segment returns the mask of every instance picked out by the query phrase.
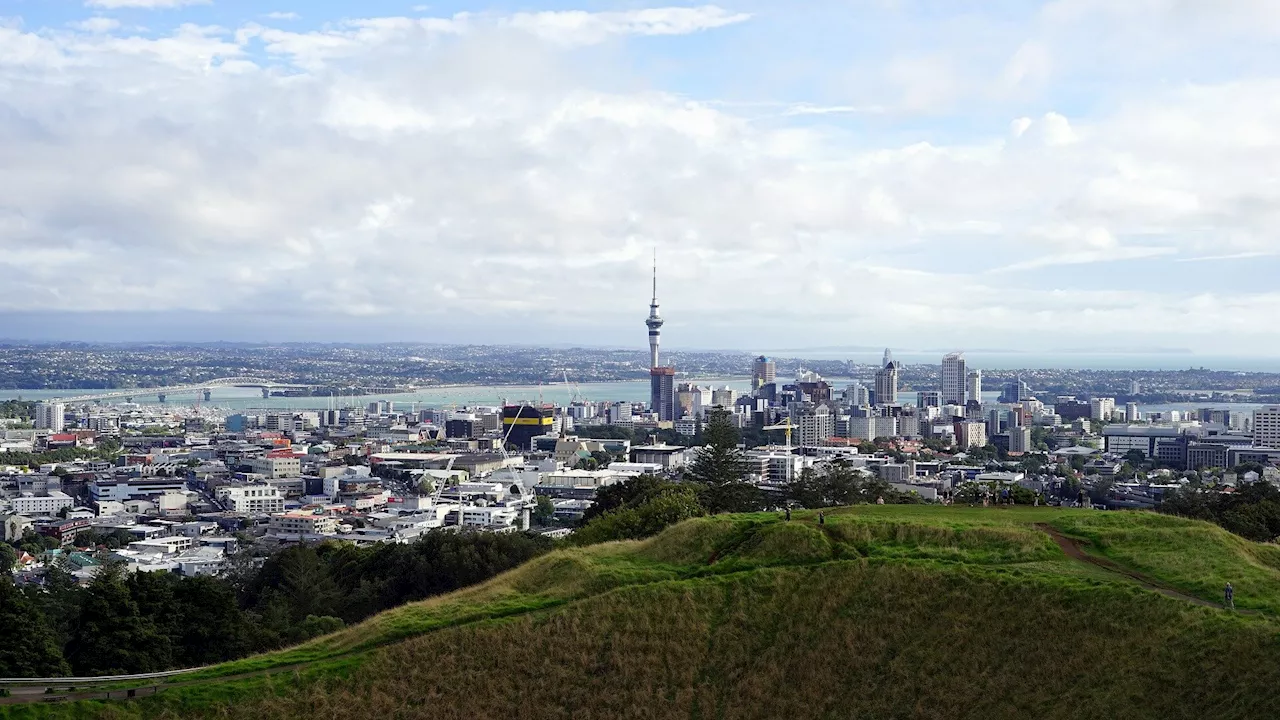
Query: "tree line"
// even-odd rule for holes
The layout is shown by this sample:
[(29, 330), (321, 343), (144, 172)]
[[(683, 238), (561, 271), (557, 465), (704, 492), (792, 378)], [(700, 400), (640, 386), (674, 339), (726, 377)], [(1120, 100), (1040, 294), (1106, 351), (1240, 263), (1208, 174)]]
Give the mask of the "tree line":
[(747, 480), (749, 468), (746, 456), (739, 446), (740, 433), (730, 422), (727, 410), (712, 411), (702, 430), (703, 445), (696, 448), (694, 458), (677, 481), (646, 475), (597, 490), (596, 501), (583, 515), (581, 526), (573, 536), (575, 542), (581, 544), (648, 537), (668, 526), (689, 518), (725, 512), (754, 512), (785, 507), (817, 508), (864, 503), (921, 503), (919, 495), (900, 492), (883, 480), (865, 473), (840, 460), (804, 470), (780, 491), (768, 491)]
[(15, 555), (9, 546), (0, 543), (0, 649), (0, 677), (83, 676), (153, 672), (216, 663), (286, 646), (335, 630), (395, 606), (478, 583), (552, 549), (554, 541), (536, 535), (432, 531), (410, 545), (382, 544), (361, 548), (343, 542), (290, 547), (264, 559), (243, 552), (235, 556), (223, 576), (185, 577), (165, 572), (126, 572), (122, 564), (106, 562), (88, 583), (80, 586), (64, 565), (56, 561), (47, 568), (43, 584), (15, 585), (10, 570)]
[(1197, 479), (1169, 493), (1157, 508), (1162, 512), (1212, 522), (1237, 535), (1257, 542), (1273, 542), (1280, 539), (1280, 490), (1268, 482), (1260, 481), (1242, 484), (1232, 492), (1221, 492), (1221, 488), (1208, 485)]

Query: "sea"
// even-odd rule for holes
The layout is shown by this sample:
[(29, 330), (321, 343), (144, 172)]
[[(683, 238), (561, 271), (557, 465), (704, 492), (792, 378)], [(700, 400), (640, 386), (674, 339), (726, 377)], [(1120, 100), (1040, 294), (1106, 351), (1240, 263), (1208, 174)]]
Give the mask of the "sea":
[[(650, 387), (647, 379), (599, 383), (528, 385), (465, 385), (425, 388), (412, 393), (315, 397), (263, 397), (257, 388), (213, 388), (208, 402), (196, 393), (166, 393), (166, 404), (170, 406), (194, 406), (231, 413), (249, 411), (319, 410), (361, 407), (376, 401), (390, 401), (396, 411), (412, 411), (429, 408), (442, 409), (484, 406), (500, 406), (508, 403), (541, 402), (566, 405), (575, 400), (596, 401), (648, 402)], [(1139, 410), (1144, 413), (1214, 408), (1245, 412), (1261, 407), (1259, 403), (1202, 402), (1140, 405)], [(102, 391), (91, 389), (61, 389), (57, 390), (0, 390), (0, 399), (48, 400), (94, 394)], [(682, 378), (705, 387), (730, 388), (740, 393), (750, 391), (750, 379), (745, 377)], [(139, 389), (133, 397), (137, 404), (152, 406), (160, 405), (155, 389), (147, 390)], [(850, 378), (827, 377), (827, 381), (837, 393), (856, 380)], [(917, 393), (906, 391), (899, 394), (901, 402), (918, 404)], [(1000, 392), (988, 391), (983, 393), (983, 402), (997, 403)]]

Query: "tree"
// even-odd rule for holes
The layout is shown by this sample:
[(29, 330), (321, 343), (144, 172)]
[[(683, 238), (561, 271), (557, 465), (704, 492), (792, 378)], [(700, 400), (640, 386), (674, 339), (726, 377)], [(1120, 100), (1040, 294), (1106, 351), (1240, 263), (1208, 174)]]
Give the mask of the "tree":
[(152, 618), (143, 616), (125, 583), (121, 565), (110, 562), (99, 569), (93, 580), (83, 592), (79, 621), (74, 636), (67, 647), (66, 657), (77, 675), (129, 674), (158, 671), (170, 666), (171, 652), (169, 638), (157, 630)]
[(730, 423), (728, 410), (714, 409), (703, 431), (704, 445), (696, 449), (694, 461), (686, 470), (686, 478), (703, 486), (701, 504), (710, 512), (740, 512), (757, 510), (764, 506), (764, 496), (757, 487), (745, 481), (747, 466), (745, 455), (738, 446), (739, 438), (738, 430)]
[(555, 506), (551, 499), (545, 496), (537, 496), (535, 508), (532, 514), (535, 521), (543, 525), (547, 525), (554, 521), (555, 517)]
[(46, 677), (67, 675), (70, 669), (63, 657), (57, 635), (38, 606), (17, 589), (7, 574), (0, 576), (0, 638), (5, 638), (0, 644), (0, 677)]
[(17, 561), (17, 554), (13, 547), (6, 543), (0, 543), (0, 582), (2, 582), (10, 576)]
[(226, 582), (206, 576), (182, 578), (174, 588), (173, 597), (178, 616), (176, 623), (177, 632), (171, 635), (177, 663), (184, 667), (199, 666), (238, 658), (249, 652), (247, 620), (237, 604), (235, 593)]
[(854, 504), (865, 501), (863, 490), (865, 484), (863, 476), (844, 460), (838, 460), (824, 465), (817, 469), (806, 468), (794, 482), (789, 490), (789, 497), (801, 506), (808, 508), (816, 508)]
[(574, 542), (581, 545), (624, 539), (639, 539), (653, 535), (669, 526), (687, 519), (705, 514), (695, 487), (687, 484), (666, 483), (662, 490), (635, 505), (622, 507), (596, 517), (587, 523), (572, 536)]
[(643, 474), (606, 487), (598, 488), (594, 503), (584, 513), (580, 524), (585, 524), (600, 515), (626, 507), (633, 507), (657, 496), (674, 484), (653, 475)]

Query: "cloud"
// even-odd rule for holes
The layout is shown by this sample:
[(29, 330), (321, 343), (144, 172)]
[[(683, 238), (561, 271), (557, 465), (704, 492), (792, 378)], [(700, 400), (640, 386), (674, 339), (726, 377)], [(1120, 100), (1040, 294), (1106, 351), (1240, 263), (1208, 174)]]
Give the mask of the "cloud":
[(299, 13), (293, 12), (274, 11), (268, 13), (264, 16), (268, 19), (281, 20), (295, 20), (300, 18)]
[(1280, 252), (1241, 252), (1222, 255), (1192, 257), (1190, 258), (1178, 258), (1175, 262), (1196, 262), (1247, 259), (1263, 257), (1271, 257), (1280, 254)]
[(132, 8), (155, 9), (175, 8), (193, 5), (209, 4), (212, 0), (85, 0), (85, 6), (110, 9)]
[[(225, 28), (187, 24), (161, 31), (125, 29), (94, 20), (59, 29), (1, 26), (0, 185), (0, 313), (144, 313), (160, 308), (218, 318), (218, 328), (269, 316), (281, 326), (330, 328), (336, 340), (377, 326), (410, 339), (450, 339), (448, 333), (514, 327), (531, 339), (629, 341), (647, 301), (647, 259), (658, 244), (669, 343), (725, 346), (858, 330), (881, 343), (928, 335), (945, 346), (1019, 327), (1018, 343), (1072, 332), (1104, 343), (1114, 327), (1137, 328), (1126, 344), (1177, 332), (1217, 337), (1225, 310), (1240, 346), (1257, 347), (1280, 302), (1259, 279), (1190, 298), (1194, 268), (1171, 260), (1257, 257), (1232, 268), (1242, 273), (1269, 267), (1280, 220), (1280, 79), (1261, 74), (1216, 81), (1149, 83), (1116, 102), (1084, 107), (1073, 97), (1015, 101), (1074, 78), (1078, 67), (1047, 40), (1011, 64), (1026, 37), (990, 51), (991, 94), (971, 96), (965, 84), (981, 74), (966, 65), (947, 72), (949, 51), (919, 56), (891, 47), (865, 50), (897, 72), (898, 84), (866, 84), (866, 96), (841, 100), (791, 84), (773, 94), (740, 96), (704, 83), (715, 66), (694, 33), (717, 33), (716, 43), (758, 42), (774, 19), (707, 6), (596, 13), (528, 13), (346, 19), (299, 32), (264, 19)], [(831, 72), (831, 88), (845, 90), (843, 70)], [(1136, 259), (1150, 272), (1125, 273)]]
[(105, 33), (116, 29), (120, 27), (120, 22), (112, 18), (100, 17), (94, 17), (85, 20), (71, 23), (70, 26), (76, 29), (93, 33)]

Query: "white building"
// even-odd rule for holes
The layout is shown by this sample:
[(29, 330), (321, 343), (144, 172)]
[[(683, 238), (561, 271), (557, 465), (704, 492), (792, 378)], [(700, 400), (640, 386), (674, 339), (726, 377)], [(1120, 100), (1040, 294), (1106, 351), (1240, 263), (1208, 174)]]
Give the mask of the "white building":
[(1257, 447), (1280, 448), (1280, 405), (1268, 405), (1255, 410), (1253, 420), (1253, 445)]
[(876, 405), (895, 405), (898, 401), (898, 383), (899, 369), (897, 363), (890, 361), (876, 373), (874, 378), (875, 398)]
[(64, 428), (65, 404), (56, 402), (48, 403), (42, 403), (36, 404), (35, 411), (34, 424), (37, 429), (46, 429), (56, 433), (61, 433)]
[(673, 424), (674, 431), (684, 437), (692, 438), (696, 436), (698, 428), (698, 421), (693, 417), (687, 417), (675, 421)]
[(987, 444), (986, 423), (982, 422), (958, 422), (956, 426), (957, 442), (962, 449), (966, 449), (970, 447), (985, 447)]
[(283, 512), (285, 499), (280, 493), (279, 489), (270, 485), (263, 484), (257, 485), (223, 487), (218, 490), (218, 498), (234, 512), (249, 514), (267, 514)]
[(1090, 400), (1090, 417), (1094, 420), (1103, 420), (1110, 421), (1115, 408), (1115, 399), (1108, 397), (1095, 397)]
[(470, 506), (463, 506), (462, 511), (462, 525), (466, 527), (490, 528), (511, 526), (515, 524), (518, 512), (515, 508), (504, 506), (490, 506), (486, 507)]
[(72, 497), (58, 490), (53, 490), (44, 494), (38, 495), (26, 493), (11, 500), (12, 510), (16, 513), (29, 516), (50, 515), (55, 515), (64, 508), (70, 508), (74, 506), (74, 501)]
[(967, 387), (966, 391), (968, 400), (981, 403), (982, 401), (982, 373), (980, 369), (974, 369), (967, 374)]
[(301, 475), (300, 459), (293, 456), (264, 456), (250, 459), (248, 463), (254, 473), (262, 475), (269, 479), (293, 477), (297, 477)]
[(795, 419), (795, 443), (800, 446), (816, 446), (835, 435), (835, 417), (828, 406), (824, 404), (820, 404), (813, 407), (801, 409)]
[(967, 372), (965, 356), (961, 351), (945, 355), (942, 360), (941, 378), (942, 382), (941, 395), (941, 403), (946, 404), (964, 406), (966, 401), (966, 388)]
[(1014, 427), (1009, 430), (1009, 452), (1029, 452), (1032, 448), (1031, 429), (1027, 427)]
[(131, 499), (148, 497), (165, 494), (167, 492), (188, 492), (186, 481), (180, 478), (135, 478), (128, 480), (101, 480), (90, 483), (90, 496), (95, 501), (116, 501), (123, 502)]

